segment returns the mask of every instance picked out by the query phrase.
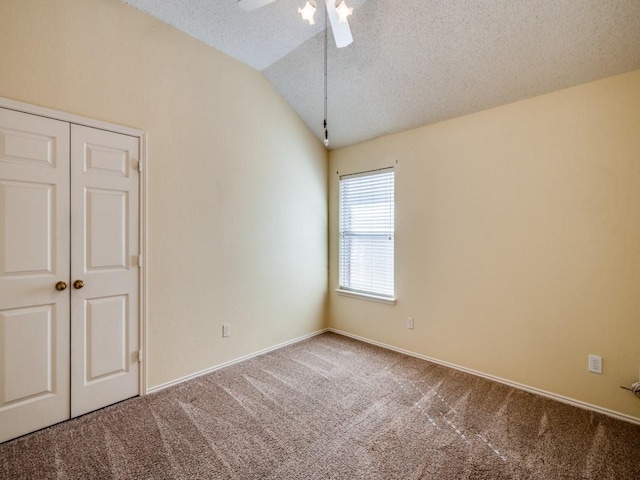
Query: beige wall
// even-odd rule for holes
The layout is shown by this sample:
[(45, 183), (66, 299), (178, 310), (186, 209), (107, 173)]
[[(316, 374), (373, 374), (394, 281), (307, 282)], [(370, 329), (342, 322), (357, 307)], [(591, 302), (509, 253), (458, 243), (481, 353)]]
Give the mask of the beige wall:
[[(330, 159), (330, 326), (344, 331), (475, 370), (640, 418), (640, 400), (618, 387), (638, 380), (640, 353), (640, 71), (634, 72), (331, 152)], [(337, 287), (337, 175), (383, 166), (397, 157), (396, 182), (396, 307), (339, 296), (332, 291)], [(586, 372), (589, 352), (604, 356), (604, 375)], [(415, 316), (415, 330), (404, 327), (407, 316)]]
[[(148, 340), (148, 386), (154, 386), (323, 328), (326, 291), (327, 238), (326, 151), (261, 74), (116, 0), (1, 0), (0, 5), (0, 96), (145, 130), (148, 134)], [(231, 323), (232, 337), (221, 339), (221, 324)]]

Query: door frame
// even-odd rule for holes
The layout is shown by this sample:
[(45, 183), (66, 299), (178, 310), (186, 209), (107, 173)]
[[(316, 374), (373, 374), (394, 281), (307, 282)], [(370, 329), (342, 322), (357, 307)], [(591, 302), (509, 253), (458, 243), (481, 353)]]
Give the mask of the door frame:
[(147, 221), (147, 169), (148, 171), (146, 132), (138, 129), (119, 125), (31, 104), (0, 97), (0, 107), (16, 111), (94, 128), (131, 136), (139, 139), (140, 156), (139, 160), (141, 167), (139, 173), (139, 250), (142, 262), (140, 269), (139, 282), (139, 349), (141, 353), (139, 357), (139, 395), (144, 396), (147, 392), (147, 318), (146, 313), (148, 309), (147, 301), (148, 297), (147, 286), (148, 263), (147, 258), (147, 240), (148, 236)]

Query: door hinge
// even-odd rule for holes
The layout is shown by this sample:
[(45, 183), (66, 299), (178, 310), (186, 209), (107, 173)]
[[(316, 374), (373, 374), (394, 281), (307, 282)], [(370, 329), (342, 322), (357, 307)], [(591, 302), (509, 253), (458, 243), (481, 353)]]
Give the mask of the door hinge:
[(142, 364), (143, 356), (142, 350), (139, 350), (138, 353), (138, 362)]
[(138, 255), (138, 266), (140, 269), (143, 265), (143, 255)]
[(137, 170), (140, 174), (142, 171), (142, 162), (140, 159), (137, 163)]

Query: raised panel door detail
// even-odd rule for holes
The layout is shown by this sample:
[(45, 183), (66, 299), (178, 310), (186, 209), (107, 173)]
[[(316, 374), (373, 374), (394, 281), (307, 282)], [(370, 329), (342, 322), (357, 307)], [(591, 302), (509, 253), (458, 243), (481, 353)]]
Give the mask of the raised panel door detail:
[[(138, 137), (91, 128), (0, 107), (0, 442), (4, 441), (139, 394), (138, 364), (139, 334), (139, 269), (131, 263), (139, 254), (138, 170), (140, 146)], [(55, 286), (64, 281), (70, 286), (60, 292)], [(84, 288), (71, 286), (77, 280), (84, 280)]]
[(128, 308), (128, 295), (123, 295), (106, 298), (95, 298), (86, 300), (85, 328), (85, 347), (86, 383), (103, 380), (109, 377), (127, 372), (129, 368), (128, 347), (128, 331), (129, 327)]
[(54, 270), (54, 242), (53, 233), (55, 229), (54, 220), (54, 210), (55, 186), (35, 183), (15, 182), (0, 180), (0, 203), (2, 216), (0, 220), (0, 237), (3, 247), (0, 260), (0, 275), (16, 275), (51, 274)]
[(56, 355), (54, 339), (55, 323), (55, 305), (44, 305), (19, 309), (5, 310), (0, 312), (0, 335), (2, 350), (0, 361), (0, 409), (22, 402), (33, 401), (44, 396), (48, 396), (55, 393), (55, 380), (54, 376)]
[(70, 414), (70, 291), (58, 292), (54, 285), (59, 281), (68, 281), (70, 274), (70, 163), (70, 123), (0, 108), (0, 443), (69, 418)]
[(74, 289), (71, 295), (71, 381), (72, 387), (71, 416), (77, 416), (139, 394), (139, 367), (137, 353), (139, 349), (139, 314), (138, 291), (140, 270), (132, 260), (139, 254), (138, 195), (138, 183), (139, 139), (131, 136), (72, 124), (71, 132), (71, 278), (83, 280), (83, 289)]
[(129, 155), (127, 150), (86, 143), (85, 146), (85, 166), (84, 171), (90, 173), (126, 177), (128, 173)]
[(85, 262), (87, 271), (119, 268), (124, 269), (128, 268), (128, 247), (129, 243), (128, 220), (128, 192), (99, 189), (86, 189), (86, 219), (85, 223), (86, 229), (85, 237), (87, 244), (86, 252), (87, 256)]
[(0, 161), (26, 162), (47, 167), (55, 167), (55, 138), (48, 136), (5, 128), (0, 127)]

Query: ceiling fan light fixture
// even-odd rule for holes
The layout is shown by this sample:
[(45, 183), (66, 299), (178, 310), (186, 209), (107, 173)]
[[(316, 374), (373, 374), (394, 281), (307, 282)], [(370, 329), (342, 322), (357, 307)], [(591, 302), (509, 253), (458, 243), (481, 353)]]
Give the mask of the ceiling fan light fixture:
[(339, 19), (339, 23), (343, 24), (348, 22), (348, 16), (352, 15), (353, 9), (352, 7), (348, 7), (345, 2), (344, 0), (336, 7), (336, 12), (338, 13)]
[(299, 12), (304, 20), (308, 21), (310, 25), (315, 25), (314, 15), (316, 11), (316, 7), (307, 0), (306, 5), (302, 8), (298, 7), (298, 14)]

